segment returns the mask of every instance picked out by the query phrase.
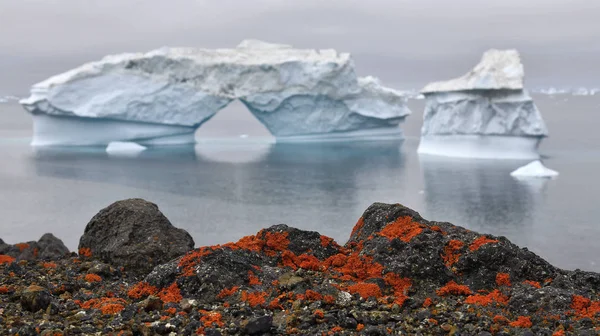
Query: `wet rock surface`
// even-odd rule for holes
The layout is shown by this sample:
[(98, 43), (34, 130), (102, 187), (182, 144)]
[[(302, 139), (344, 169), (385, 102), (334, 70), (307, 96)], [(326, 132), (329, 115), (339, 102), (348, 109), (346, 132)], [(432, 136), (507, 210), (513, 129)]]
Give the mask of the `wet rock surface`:
[[(376, 203), (369, 207), (355, 225), (348, 243), (341, 247), (328, 237), (282, 225), (273, 226), (233, 243), (202, 247), (173, 260), (165, 261), (147, 273), (114, 267), (114, 263), (98, 254), (71, 256), (52, 262), (34, 259), (6, 260), (0, 264), (0, 334), (16, 335), (53, 334), (161, 335), (173, 333), (179, 335), (356, 335), (596, 335), (600, 333), (600, 275), (591, 272), (560, 270), (529, 251), (518, 247), (505, 238), (481, 234), (447, 223), (426, 221), (417, 213), (401, 205)], [(42, 293), (39, 301), (31, 300), (32, 293)]]
[(155, 204), (141, 199), (128, 199), (113, 203), (96, 214), (87, 225), (79, 243), (80, 254), (91, 254), (110, 264), (125, 267), (130, 272), (147, 273), (155, 266), (180, 256), (194, 248), (194, 242), (191, 236), (184, 230), (174, 227), (158, 208)]

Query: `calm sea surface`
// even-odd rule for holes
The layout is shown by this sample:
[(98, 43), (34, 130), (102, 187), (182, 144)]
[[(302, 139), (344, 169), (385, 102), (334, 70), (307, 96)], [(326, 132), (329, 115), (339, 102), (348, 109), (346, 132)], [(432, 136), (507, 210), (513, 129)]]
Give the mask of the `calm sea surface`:
[(319, 231), (343, 243), (360, 214), (373, 202), (399, 202), (417, 210), (427, 219), (448, 221), (477, 231), (506, 236), (514, 242), (535, 252), (560, 267), (600, 271), (600, 205), (600, 135), (597, 131), (600, 97), (538, 96), (536, 101), (550, 129), (550, 137), (543, 142), (542, 151), (547, 166), (560, 172), (558, 180), (524, 182), (513, 179), (509, 173), (527, 161), (459, 160), (423, 157), (416, 154), (423, 107), (422, 101), (411, 101), (412, 114), (403, 128), (407, 136), (404, 141), (298, 145), (274, 144), (265, 129), (239, 104), (233, 104), (201, 128), (197, 135), (200, 143), (196, 146), (148, 150), (136, 158), (110, 157), (100, 148), (33, 150), (28, 144), (31, 133), (31, 119), (16, 103), (0, 104), (0, 237), (10, 243), (38, 239), (44, 232), (52, 232), (65, 241), (69, 248), (75, 249), (86, 224), (98, 210), (118, 199), (141, 197), (157, 203), (173, 224), (189, 231), (199, 246), (235, 240), (272, 224), (283, 223), (304, 229)]

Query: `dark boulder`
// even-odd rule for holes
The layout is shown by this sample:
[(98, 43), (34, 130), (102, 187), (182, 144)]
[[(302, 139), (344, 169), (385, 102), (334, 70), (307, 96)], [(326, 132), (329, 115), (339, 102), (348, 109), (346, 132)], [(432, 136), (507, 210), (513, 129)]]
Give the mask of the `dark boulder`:
[(35, 285), (31, 285), (23, 291), (20, 301), (22, 307), (26, 310), (31, 312), (35, 312), (46, 309), (51, 303), (52, 297), (48, 290), (42, 287)]
[(193, 249), (194, 245), (193, 239), (185, 230), (174, 227), (158, 208), (155, 204), (141, 199), (128, 199), (113, 203), (96, 214), (87, 225), (79, 243), (80, 253), (90, 255), (117, 266), (122, 266), (128, 271), (139, 274), (148, 274), (155, 266), (178, 257)]
[(7, 244), (0, 240), (0, 254), (8, 255), (18, 260), (56, 260), (64, 258), (68, 256), (70, 252), (63, 242), (50, 233), (45, 233), (37, 242), (33, 241), (11, 245)]

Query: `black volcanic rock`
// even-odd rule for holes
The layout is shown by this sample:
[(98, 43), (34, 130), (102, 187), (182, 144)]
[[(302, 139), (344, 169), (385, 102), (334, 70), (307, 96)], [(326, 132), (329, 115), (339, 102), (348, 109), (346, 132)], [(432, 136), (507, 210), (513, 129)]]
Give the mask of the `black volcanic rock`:
[(50, 233), (45, 233), (37, 242), (33, 241), (11, 245), (7, 244), (0, 240), (0, 255), (8, 255), (18, 260), (34, 260), (38, 259), (45, 260), (55, 260), (63, 258), (69, 255), (70, 252), (63, 242)]
[(89, 254), (113, 265), (120, 266), (131, 272), (141, 274), (148, 273), (156, 266), (178, 257), (193, 249), (194, 245), (193, 239), (185, 230), (174, 227), (164, 215), (159, 210), (157, 205), (141, 199), (128, 199), (113, 203), (96, 214), (87, 225), (79, 243), (79, 249), (81, 254)]

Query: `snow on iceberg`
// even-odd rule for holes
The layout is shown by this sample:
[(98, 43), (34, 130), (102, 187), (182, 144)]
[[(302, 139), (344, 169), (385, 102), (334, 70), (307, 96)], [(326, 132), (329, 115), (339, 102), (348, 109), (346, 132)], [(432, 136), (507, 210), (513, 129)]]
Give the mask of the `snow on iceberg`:
[(397, 136), (401, 135), (399, 125), (410, 112), (406, 105), (406, 98), (400, 92), (383, 87), (374, 77), (357, 78), (352, 59), (348, 53), (339, 53), (334, 50), (313, 50), (295, 49), (288, 45), (272, 44), (255, 40), (246, 40), (233, 49), (162, 48), (145, 53), (131, 53), (107, 56), (100, 61), (88, 63), (34, 85), (30, 97), (19, 101), (34, 117), (34, 134), (32, 145), (82, 145), (105, 144), (111, 141), (133, 141), (143, 144), (193, 143), (195, 130), (235, 99), (239, 99), (276, 138), (284, 140), (324, 138), (332, 134), (339, 138), (339, 134), (358, 132), (364, 137), (368, 131), (393, 133)]
[(528, 164), (517, 169), (510, 174), (511, 176), (519, 178), (527, 178), (531, 177), (538, 178), (553, 178), (559, 175), (559, 173), (544, 166), (540, 160), (536, 160)]
[(146, 147), (133, 142), (112, 141), (114, 142), (110, 142), (106, 148), (106, 152), (110, 155), (136, 156), (143, 151), (147, 149)]
[(532, 99), (523, 87), (524, 70), (517, 50), (490, 50), (485, 52), (479, 64), (464, 76), (447, 81), (431, 83), (421, 91), (425, 96), (426, 101), (419, 153), (447, 156), (486, 158), (516, 158), (521, 159), (538, 158), (537, 147), (542, 138), (547, 136), (546, 125)]

